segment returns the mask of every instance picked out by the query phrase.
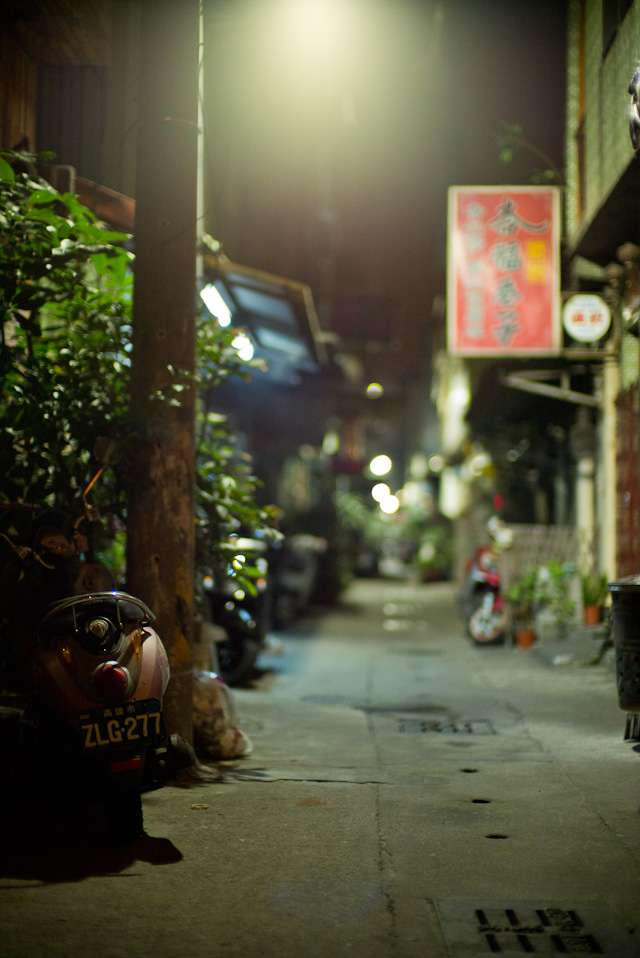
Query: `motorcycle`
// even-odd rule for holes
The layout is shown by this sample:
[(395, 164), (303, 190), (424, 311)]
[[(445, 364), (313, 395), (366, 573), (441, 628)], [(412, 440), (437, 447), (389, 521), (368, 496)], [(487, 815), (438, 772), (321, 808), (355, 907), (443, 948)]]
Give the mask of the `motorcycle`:
[(283, 540), (274, 544), (271, 561), (273, 589), (272, 608), (272, 625), (275, 630), (287, 629), (308, 609), (317, 586), (321, 556), (327, 551), (327, 540), (308, 534), (296, 534), (287, 537)]
[(48, 510), (35, 515), (27, 545), (4, 533), (1, 538), (7, 556), (3, 569), (4, 627), (4, 678), (13, 679), (12, 702), (22, 704), (18, 749), (27, 764), (36, 766), (39, 779), (53, 797), (102, 802), (110, 834), (117, 840), (134, 841), (143, 834), (142, 793), (162, 787), (172, 774), (195, 763), (193, 748), (179, 736), (166, 734), (161, 702), (170, 677), (169, 663), (162, 641), (152, 626), (155, 616), (140, 599), (116, 589), (111, 572), (97, 563), (79, 561), (80, 556), (89, 554), (88, 536), (95, 528), (98, 513), (87, 506), (85, 495), (85, 515), (71, 527), (65, 516)]
[(501, 548), (507, 548), (511, 542), (510, 531), (498, 520), (490, 520), (488, 528), (495, 544), (479, 546), (474, 553), (459, 600), (462, 614), (467, 622), (468, 633), (473, 642), (480, 645), (504, 643), (509, 622), (507, 605), (502, 591), (499, 564), (499, 552)]
[[(222, 630), (221, 638), (216, 641), (217, 663), (219, 673), (227, 685), (236, 686), (247, 680), (251, 674), (258, 656), (265, 643), (270, 617), (270, 590), (268, 570), (267, 545), (263, 540), (245, 537), (233, 536), (228, 543), (228, 561), (224, 576), (209, 575), (205, 578), (204, 587), (211, 621)], [(250, 566), (255, 571), (251, 589), (245, 580)]]

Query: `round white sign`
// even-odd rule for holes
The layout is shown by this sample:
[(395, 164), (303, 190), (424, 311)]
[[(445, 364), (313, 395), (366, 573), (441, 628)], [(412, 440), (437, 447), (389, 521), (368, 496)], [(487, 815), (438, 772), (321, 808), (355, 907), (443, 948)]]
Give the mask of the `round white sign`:
[(594, 294), (578, 294), (571, 297), (566, 303), (563, 310), (563, 326), (570, 337), (581, 342), (594, 342), (600, 339), (608, 330), (611, 322), (611, 315), (609, 307), (600, 297)]

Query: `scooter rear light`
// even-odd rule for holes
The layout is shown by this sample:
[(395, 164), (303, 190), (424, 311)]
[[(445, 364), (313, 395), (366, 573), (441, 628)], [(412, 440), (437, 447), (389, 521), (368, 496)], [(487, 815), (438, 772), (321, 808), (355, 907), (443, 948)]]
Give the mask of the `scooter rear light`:
[(123, 760), (117, 760), (110, 763), (111, 773), (117, 773), (140, 770), (142, 766), (142, 761), (140, 756), (136, 756), (131, 758)]
[(128, 697), (132, 690), (133, 683), (132, 678), (128, 670), (115, 661), (109, 661), (98, 666), (93, 674), (93, 684), (100, 695), (107, 699), (120, 699)]

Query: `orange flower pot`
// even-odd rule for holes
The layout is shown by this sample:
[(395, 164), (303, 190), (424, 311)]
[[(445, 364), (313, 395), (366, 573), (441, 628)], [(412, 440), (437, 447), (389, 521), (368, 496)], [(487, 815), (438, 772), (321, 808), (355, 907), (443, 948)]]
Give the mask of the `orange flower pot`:
[(516, 643), (519, 648), (527, 649), (532, 647), (536, 641), (536, 632), (532, 629), (519, 631), (516, 635)]
[(598, 605), (584, 605), (584, 621), (585, 625), (596, 625), (600, 623), (602, 618), (602, 607)]

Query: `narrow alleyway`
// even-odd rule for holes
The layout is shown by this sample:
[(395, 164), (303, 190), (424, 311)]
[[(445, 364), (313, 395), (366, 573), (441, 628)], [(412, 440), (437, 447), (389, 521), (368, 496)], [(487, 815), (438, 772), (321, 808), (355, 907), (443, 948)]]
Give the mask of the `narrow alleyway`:
[(264, 656), (254, 687), (235, 691), (241, 726), (255, 745), (251, 757), (214, 767), (210, 781), (148, 794), (144, 799), (146, 839), (128, 849), (107, 848), (92, 841), (59, 842), (34, 822), (35, 840), (0, 864), (0, 942), (4, 958), (66, 958), (88, 954), (96, 958), (164, 958), (365, 956), (369, 958), (468, 958), (494, 954), (503, 956), (581, 954), (629, 958), (640, 955), (640, 757), (622, 738), (624, 716), (617, 706), (614, 673), (605, 667), (554, 666), (536, 650), (470, 647), (456, 612), (453, 585), (384, 581), (356, 581), (341, 608), (312, 617), (283, 637), (284, 656)]

